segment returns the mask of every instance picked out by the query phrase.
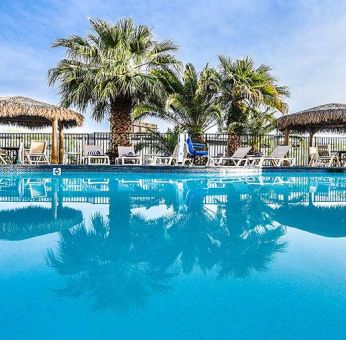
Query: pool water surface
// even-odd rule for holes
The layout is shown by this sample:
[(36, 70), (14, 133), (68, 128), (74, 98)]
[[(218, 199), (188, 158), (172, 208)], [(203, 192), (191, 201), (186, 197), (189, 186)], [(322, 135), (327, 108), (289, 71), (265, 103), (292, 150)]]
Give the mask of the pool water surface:
[(258, 176), (231, 176), (179, 174), (122, 173), (114, 174), (71, 174), (55, 177), (42, 174), (0, 177), (0, 339), (269, 339), (345, 339), (346, 309), (346, 174), (269, 172)]

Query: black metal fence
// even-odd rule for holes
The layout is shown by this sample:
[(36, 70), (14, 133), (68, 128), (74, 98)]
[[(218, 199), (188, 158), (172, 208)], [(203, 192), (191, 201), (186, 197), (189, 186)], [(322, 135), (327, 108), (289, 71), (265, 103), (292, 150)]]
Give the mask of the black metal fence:
[[(110, 134), (106, 132), (96, 132), (94, 133), (66, 133), (64, 136), (64, 143), (65, 153), (78, 154), (82, 154), (85, 145), (100, 145), (104, 153), (109, 149)], [(283, 135), (263, 135), (259, 136), (249, 135), (240, 135), (241, 146), (253, 146), (264, 155), (269, 155), (276, 145), (283, 145), (284, 139)], [(51, 142), (51, 133), (0, 133), (0, 147), (17, 147), (22, 141), (25, 147), (29, 147), (32, 140), (36, 140), (47, 141), (50, 148)], [(305, 136), (291, 135), (289, 141), (291, 148), (291, 157), (295, 158), (297, 165), (308, 165), (309, 142), (309, 138)], [(145, 154), (151, 154), (156, 152), (156, 143), (158, 143), (158, 138), (149, 133), (133, 133), (128, 136), (131, 143), (138, 151), (143, 158)], [(225, 154), (227, 149), (228, 134), (213, 133), (209, 133), (203, 136), (208, 146), (209, 155), (214, 156), (221, 154)], [(333, 136), (325, 137), (318, 137), (314, 137), (313, 145), (323, 145), (330, 144), (333, 150), (346, 150), (346, 137)], [(165, 133), (160, 136), (164, 137)]]

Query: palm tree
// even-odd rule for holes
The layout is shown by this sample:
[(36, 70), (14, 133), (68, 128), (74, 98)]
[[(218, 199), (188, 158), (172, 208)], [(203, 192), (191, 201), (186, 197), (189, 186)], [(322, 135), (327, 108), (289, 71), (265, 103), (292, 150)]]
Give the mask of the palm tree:
[(110, 146), (110, 154), (116, 154), (117, 145), (128, 145), (132, 126), (131, 111), (134, 105), (139, 101), (143, 101), (147, 95), (159, 97), (162, 95), (161, 83), (156, 81), (156, 77), (152, 70), (168, 69), (179, 64), (171, 53), (178, 48), (170, 41), (158, 42), (154, 40), (151, 29), (143, 25), (136, 26), (131, 19), (123, 19), (112, 25), (100, 19), (90, 19), (91, 32), (87, 37), (73, 36), (66, 39), (58, 39), (52, 46), (66, 48), (66, 57), (59, 62), (56, 67), (49, 70), (49, 85), (59, 83), (62, 105), (68, 107), (73, 105), (84, 111), (90, 106), (92, 110), (92, 116), (95, 120), (100, 121), (109, 115), (111, 137)]
[[(224, 112), (224, 126), (230, 134), (228, 152), (231, 153), (238, 147), (239, 142), (239, 138), (234, 138), (234, 134), (240, 134), (246, 132), (246, 124), (240, 122), (247, 122), (249, 113), (256, 111), (267, 115), (270, 109), (271, 115), (276, 111), (286, 113), (288, 109), (285, 99), (289, 94), (287, 87), (278, 85), (276, 79), (271, 73), (271, 68), (266, 65), (262, 65), (255, 67), (254, 61), (248, 57), (233, 61), (228, 57), (221, 55), (219, 58), (220, 63), (219, 67), (221, 100), (221, 104)], [(260, 119), (260, 114), (253, 117)]]
[(221, 108), (217, 101), (218, 90), (217, 81), (217, 74), (215, 70), (207, 66), (198, 74), (194, 66), (190, 63), (185, 66), (183, 74), (167, 69), (154, 72), (165, 89), (167, 96), (164, 98), (151, 98), (135, 106), (133, 112), (136, 119), (146, 116), (155, 116), (170, 122), (181, 130), (186, 131), (193, 137), (200, 140), (205, 131), (221, 122)]

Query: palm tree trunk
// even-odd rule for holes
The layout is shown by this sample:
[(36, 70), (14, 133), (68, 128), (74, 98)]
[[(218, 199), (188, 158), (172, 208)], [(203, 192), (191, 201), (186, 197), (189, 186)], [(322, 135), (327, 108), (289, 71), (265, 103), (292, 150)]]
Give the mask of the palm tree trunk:
[(110, 118), (109, 117), (110, 125), (110, 144), (109, 153), (111, 157), (117, 156), (117, 146), (130, 146), (130, 135), (132, 131), (132, 121), (131, 117), (132, 101), (130, 98), (122, 97), (120, 98), (116, 98), (111, 105)]
[(232, 133), (233, 134), (228, 134), (228, 138), (226, 154), (228, 156), (232, 156), (237, 149), (241, 144), (240, 135), (239, 135)]
[(191, 138), (194, 141), (192, 142), (203, 143), (201, 144), (205, 143), (205, 137), (203, 133), (192, 132), (188, 132), (188, 134)]

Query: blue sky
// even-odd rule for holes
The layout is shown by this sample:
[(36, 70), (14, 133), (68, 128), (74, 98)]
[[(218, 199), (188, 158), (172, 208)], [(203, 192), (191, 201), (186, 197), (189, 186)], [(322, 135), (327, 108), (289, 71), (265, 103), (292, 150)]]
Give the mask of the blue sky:
[[(88, 17), (98, 17), (114, 22), (123, 17), (132, 17), (136, 23), (145, 24), (153, 28), (157, 39), (171, 39), (179, 45), (178, 57), (183, 61), (193, 63), (200, 69), (208, 62), (216, 66), (218, 54), (227, 54), (234, 58), (250, 55), (254, 58), (257, 64), (264, 63), (271, 65), (281, 84), (288, 85), (291, 91), (290, 112), (329, 102), (346, 102), (346, 1), (308, 0), (223, 0), (215, 1), (165, 0), (98, 0), (0, 0), (0, 96), (9, 95), (22, 95), (57, 104), (59, 100), (56, 88), (47, 87), (47, 72), (63, 55), (63, 51), (49, 47), (56, 38), (65, 37), (73, 34), (84, 35), (88, 32)], [(97, 124), (88, 119), (83, 130), (94, 131), (104, 131), (108, 129), (107, 122)], [(162, 129), (166, 129), (166, 124), (161, 124)]]

